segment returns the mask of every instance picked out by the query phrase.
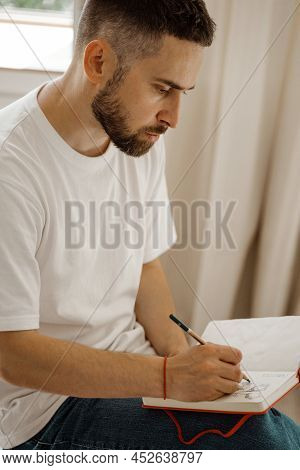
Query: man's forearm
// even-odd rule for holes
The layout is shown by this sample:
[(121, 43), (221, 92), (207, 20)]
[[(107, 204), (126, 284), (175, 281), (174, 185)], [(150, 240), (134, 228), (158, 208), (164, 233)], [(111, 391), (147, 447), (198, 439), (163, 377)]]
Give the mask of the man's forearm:
[(14, 337), (7, 345), (1, 359), (2, 368), (0, 373), (3, 380), (18, 386), (69, 396), (85, 398), (117, 398), (149, 396), (154, 397), (163, 397), (163, 360), (159, 357), (120, 352), (104, 351), (80, 344), (53, 338), (33, 332), (29, 337), (18, 340)]
[(138, 322), (143, 326), (147, 337), (159, 355), (163, 356), (164, 354), (171, 355), (185, 350), (190, 347), (185, 334), (175, 323), (170, 320), (169, 315), (175, 312), (175, 305), (164, 273), (161, 266), (159, 259), (144, 265), (141, 277), (141, 280), (135, 306), (135, 311)]

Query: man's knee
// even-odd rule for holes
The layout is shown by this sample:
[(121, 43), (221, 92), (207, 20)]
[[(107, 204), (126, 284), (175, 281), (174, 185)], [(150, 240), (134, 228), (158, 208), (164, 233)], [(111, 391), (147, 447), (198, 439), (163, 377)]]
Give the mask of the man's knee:
[(284, 414), (273, 408), (271, 408), (267, 414), (253, 416), (249, 419), (249, 423), (251, 431), (251, 440), (257, 445), (257, 449), (287, 450), (298, 449), (300, 448), (300, 427)]

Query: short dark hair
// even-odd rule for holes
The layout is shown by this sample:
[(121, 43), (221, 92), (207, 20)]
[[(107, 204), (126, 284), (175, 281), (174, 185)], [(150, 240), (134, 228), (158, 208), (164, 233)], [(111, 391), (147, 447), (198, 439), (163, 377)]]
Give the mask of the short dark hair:
[(162, 39), (164, 35), (170, 35), (180, 39), (191, 41), (206, 47), (210, 46), (213, 40), (216, 25), (209, 15), (203, 0), (86, 0), (79, 21), (75, 44), (74, 56), (78, 57), (82, 55), (87, 44), (96, 38), (103, 37), (108, 41), (115, 52), (121, 65), (142, 58), (153, 55), (158, 52), (162, 45)]

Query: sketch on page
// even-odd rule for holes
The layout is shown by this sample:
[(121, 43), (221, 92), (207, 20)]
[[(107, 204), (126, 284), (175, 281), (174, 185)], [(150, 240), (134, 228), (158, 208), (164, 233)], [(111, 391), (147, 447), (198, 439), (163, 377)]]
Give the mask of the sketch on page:
[(235, 392), (231, 395), (233, 396), (247, 400), (252, 400), (256, 399), (261, 398), (262, 394), (262, 392), (264, 392), (269, 388), (270, 384), (266, 383), (252, 384), (246, 383), (242, 383), (244, 384), (241, 384), (242, 389)]

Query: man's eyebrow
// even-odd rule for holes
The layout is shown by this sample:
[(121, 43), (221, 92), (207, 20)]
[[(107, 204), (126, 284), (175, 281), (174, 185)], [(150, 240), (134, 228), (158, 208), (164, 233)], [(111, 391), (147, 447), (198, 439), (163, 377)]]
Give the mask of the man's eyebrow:
[[(166, 79), (160, 78), (155, 78), (154, 80), (165, 84), (166, 85), (170, 86), (172, 88), (182, 91), (186, 89), (177, 84), (172, 81)], [(195, 86), (192, 87), (187, 90), (191, 90), (195, 89)]]

